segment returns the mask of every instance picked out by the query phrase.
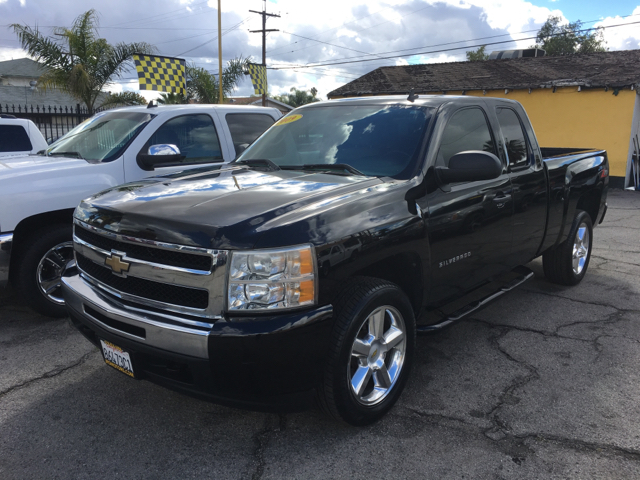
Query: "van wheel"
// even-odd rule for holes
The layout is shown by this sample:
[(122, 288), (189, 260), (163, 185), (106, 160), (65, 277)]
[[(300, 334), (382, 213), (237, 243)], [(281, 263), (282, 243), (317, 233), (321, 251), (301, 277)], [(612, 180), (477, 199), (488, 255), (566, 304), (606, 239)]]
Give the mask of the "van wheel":
[(362, 278), (346, 288), (340, 300), (334, 305), (335, 319), (324, 379), (318, 393), (318, 398), (321, 408), (336, 418), (357, 426), (367, 425), (379, 419), (389, 411), (398, 399), (407, 381), (413, 360), (416, 333), (414, 314), (408, 298), (396, 285), (373, 278)]
[(593, 228), (590, 216), (585, 211), (578, 211), (574, 219), (566, 240), (554, 249), (543, 253), (543, 267), (545, 275), (551, 282), (564, 285), (577, 285), (585, 276), (589, 263), (592, 249), (593, 237)]
[(32, 309), (43, 315), (51, 317), (63, 317), (67, 315), (63, 297), (61, 293), (61, 277), (73, 258), (72, 225), (57, 224), (38, 231), (29, 237), (24, 243), (19, 260), (14, 264), (17, 268), (16, 277), (16, 287), (19, 293)]

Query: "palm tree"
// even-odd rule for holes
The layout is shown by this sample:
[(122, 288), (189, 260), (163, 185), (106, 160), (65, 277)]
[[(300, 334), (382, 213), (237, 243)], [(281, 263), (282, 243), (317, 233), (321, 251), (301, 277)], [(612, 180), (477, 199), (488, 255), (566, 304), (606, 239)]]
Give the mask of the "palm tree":
[(320, 100), (316, 97), (317, 89), (313, 88), (309, 91), (299, 90), (293, 86), (290, 90), (291, 93), (282, 95), (275, 98), (293, 107), (298, 107), (306, 104), (316, 102)]
[(111, 107), (127, 106), (138, 105), (145, 105), (149, 102), (143, 96), (136, 92), (130, 91), (125, 91), (119, 93), (111, 94), (104, 100), (100, 106), (100, 108)]
[(154, 52), (155, 48), (145, 42), (133, 43), (119, 43), (115, 45), (108, 44), (106, 40), (98, 37), (98, 19), (97, 12), (91, 9), (75, 19), (71, 28), (59, 27), (54, 28), (54, 35), (61, 36), (60, 40), (42, 35), (37, 27), (33, 28), (25, 25), (12, 24), (11, 27), (17, 35), (23, 47), (29, 55), (46, 67), (46, 72), (39, 79), (39, 86), (45, 89), (57, 88), (82, 101), (90, 112), (94, 112), (94, 105), (103, 87), (115, 78), (119, 78), (127, 68), (126, 62), (130, 60), (134, 53), (150, 54)]
[[(192, 98), (199, 103), (209, 103), (214, 104), (219, 102), (218, 76), (210, 73), (203, 68), (192, 65), (188, 65), (186, 70), (187, 76), (187, 92), (188, 98)], [(237, 85), (243, 78), (248, 65), (251, 61), (251, 57), (247, 58), (238, 57), (227, 62), (227, 66), (223, 69), (222, 78), (222, 86), (223, 96), (226, 97), (234, 91)]]
[(168, 105), (173, 104), (186, 104), (187, 100), (184, 96), (178, 93), (173, 92), (169, 93), (161, 93), (159, 98), (156, 100), (160, 104), (164, 104)]

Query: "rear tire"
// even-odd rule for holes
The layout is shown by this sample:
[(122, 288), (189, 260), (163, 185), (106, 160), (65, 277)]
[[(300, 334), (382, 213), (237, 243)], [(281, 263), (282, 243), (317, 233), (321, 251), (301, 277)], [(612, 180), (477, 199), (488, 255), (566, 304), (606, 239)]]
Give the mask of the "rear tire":
[(69, 261), (73, 260), (72, 225), (57, 224), (45, 228), (36, 232), (26, 239), (21, 252), (20, 258), (15, 263), (16, 270), (15, 282), (18, 292), (32, 309), (43, 315), (51, 317), (65, 317), (67, 313), (61, 293), (61, 277), (65, 270)]
[(323, 410), (338, 419), (356, 426), (366, 425), (374, 422), (386, 414), (398, 399), (407, 381), (413, 361), (416, 332), (414, 314), (409, 300), (399, 287), (386, 281), (364, 277), (350, 284), (334, 306), (335, 320), (324, 378), (318, 393), (319, 404)]
[(543, 267), (545, 275), (551, 282), (563, 285), (577, 285), (584, 278), (589, 264), (593, 242), (593, 228), (590, 216), (585, 211), (578, 211), (571, 226), (566, 240), (555, 248), (543, 254)]

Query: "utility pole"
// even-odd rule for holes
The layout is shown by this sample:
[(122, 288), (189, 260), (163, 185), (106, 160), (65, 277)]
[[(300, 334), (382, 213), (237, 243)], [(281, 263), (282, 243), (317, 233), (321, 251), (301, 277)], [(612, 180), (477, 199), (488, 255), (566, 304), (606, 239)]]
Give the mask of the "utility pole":
[(218, 49), (219, 57), (218, 61), (219, 67), (219, 104), (223, 104), (223, 88), (222, 77), (223, 73), (222, 68), (222, 43), (221, 36), (222, 38), (221, 23), (221, 0), (218, 0)]
[[(280, 30), (274, 29), (266, 30), (266, 22), (267, 16), (280, 18), (280, 15), (269, 13), (266, 12), (266, 0), (263, 3), (263, 11), (259, 12), (259, 11), (248, 10), (252, 13), (256, 13), (262, 15), (262, 30), (250, 31), (250, 33), (262, 33), (262, 63), (265, 67), (265, 76), (266, 74), (266, 32), (275, 32)], [(262, 93), (262, 106), (266, 106), (266, 93)]]

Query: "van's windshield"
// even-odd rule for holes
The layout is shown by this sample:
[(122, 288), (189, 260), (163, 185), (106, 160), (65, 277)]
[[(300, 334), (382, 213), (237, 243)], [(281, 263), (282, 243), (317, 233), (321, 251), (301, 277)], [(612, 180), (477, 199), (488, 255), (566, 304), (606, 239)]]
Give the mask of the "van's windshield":
[(282, 169), (310, 169), (339, 171), (342, 165), (344, 174), (360, 173), (372, 176), (387, 176), (400, 179), (408, 178), (413, 174), (424, 135), (435, 109), (421, 106), (403, 105), (349, 105), (341, 104), (307, 108), (290, 114), (279, 120), (239, 157), (237, 161), (268, 160)]

